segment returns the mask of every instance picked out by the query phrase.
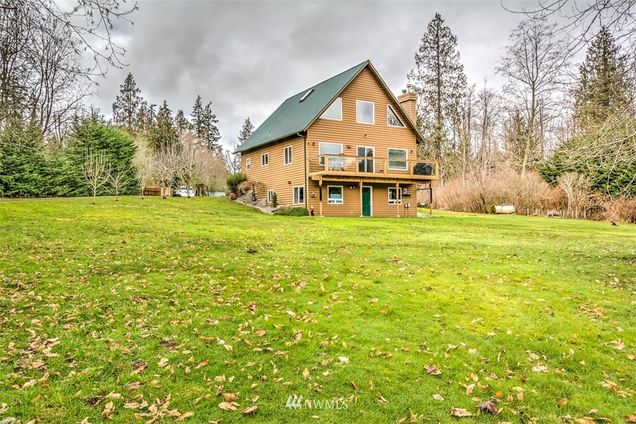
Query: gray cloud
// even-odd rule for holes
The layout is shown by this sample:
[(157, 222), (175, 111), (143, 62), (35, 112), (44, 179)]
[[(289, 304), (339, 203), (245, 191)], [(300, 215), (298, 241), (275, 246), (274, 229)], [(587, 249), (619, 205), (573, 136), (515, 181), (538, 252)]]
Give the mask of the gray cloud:
[(494, 69), (506, 43), (509, 31), (521, 17), (504, 10), (498, 1), (401, 2), (397, 1), (349, 2), (316, 1), (312, 2), (202, 1), (159, 1), (141, 0), (132, 27), (118, 26), (118, 37), (128, 50), (125, 60), (129, 65), (125, 70), (111, 70), (102, 82), (92, 102), (108, 115), (120, 85), (128, 71), (132, 72), (146, 99), (153, 103), (159, 103), (166, 99), (173, 110), (182, 109), (189, 114), (196, 94), (213, 102), (224, 144), (232, 146), (243, 120), (248, 115), (257, 126), (287, 97), (366, 59), (371, 59), (391, 88), (397, 93), (405, 84), (407, 72), (414, 66), (413, 57), (428, 23), (436, 12), (440, 12), (458, 38), (459, 50), (470, 82), (481, 85), (486, 77), (493, 84), (499, 84)]

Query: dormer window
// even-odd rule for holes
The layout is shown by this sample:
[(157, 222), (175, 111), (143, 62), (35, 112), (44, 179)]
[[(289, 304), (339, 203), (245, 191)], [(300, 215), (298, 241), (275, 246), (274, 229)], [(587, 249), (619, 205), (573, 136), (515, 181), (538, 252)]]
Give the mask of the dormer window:
[(342, 98), (338, 96), (332, 103), (325, 111), (321, 116), (320, 119), (337, 120), (342, 120)]
[(304, 95), (303, 95), (299, 101), (299, 102), (303, 102), (314, 90), (313, 88), (308, 90), (307, 90)]
[(387, 105), (387, 125), (391, 127), (404, 127), (404, 125), (391, 105)]

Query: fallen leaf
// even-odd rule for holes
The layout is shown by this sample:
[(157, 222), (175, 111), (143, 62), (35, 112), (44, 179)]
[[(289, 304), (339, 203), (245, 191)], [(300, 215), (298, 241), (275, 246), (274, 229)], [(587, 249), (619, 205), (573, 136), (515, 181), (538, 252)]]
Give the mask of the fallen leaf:
[(439, 375), (442, 373), (440, 369), (436, 366), (431, 364), (430, 365), (426, 365), (425, 368), (426, 372), (430, 375), (435, 375), (433, 376)]
[(302, 374), (304, 379), (307, 380), (310, 374), (309, 370), (307, 369), (309, 368), (306, 368), (304, 369)]
[(225, 402), (233, 402), (237, 400), (238, 398), (236, 394), (232, 393), (223, 393), (223, 397)]
[(188, 411), (180, 415), (176, 420), (178, 423), (178, 421), (182, 421), (195, 415), (196, 414), (192, 411)]
[(348, 357), (344, 356), (342, 356), (338, 357), (338, 359), (341, 364), (348, 364), (350, 361)]
[(257, 405), (253, 405), (242, 410), (241, 413), (244, 415), (254, 415), (256, 412), (258, 408), (258, 406)]
[(376, 399), (376, 403), (377, 402), (383, 405), (390, 403), (389, 402), (389, 401), (385, 399), (382, 395), (377, 395)]
[(539, 373), (543, 373), (548, 372), (548, 370), (547, 366), (539, 364), (539, 365), (534, 366), (532, 369), (533, 372)]
[(479, 409), (493, 415), (498, 415), (499, 411), (494, 402), (490, 401), (485, 401), (487, 402), (481, 402), (479, 405)]
[(452, 407), (451, 410), (450, 415), (454, 417), (471, 417), (473, 414), (469, 412), (469, 411), (465, 409)]
[(628, 416), (625, 416), (624, 418), (627, 423), (636, 423), (636, 413), (633, 414)]
[(157, 364), (160, 368), (165, 368), (168, 364), (168, 359), (164, 357), (161, 357)]
[(562, 398), (557, 402), (557, 406), (562, 407), (568, 404), (568, 399), (566, 398)]
[(220, 409), (227, 411), (236, 411), (239, 405), (237, 402), (222, 402), (218, 405)]
[(111, 416), (114, 411), (114, 405), (112, 401), (106, 404), (103, 411), (102, 410), (101, 416), (108, 419), (111, 419)]
[(443, 401), (444, 399), (442, 395), (438, 394), (433, 394), (432, 397), (434, 400), (439, 401)]

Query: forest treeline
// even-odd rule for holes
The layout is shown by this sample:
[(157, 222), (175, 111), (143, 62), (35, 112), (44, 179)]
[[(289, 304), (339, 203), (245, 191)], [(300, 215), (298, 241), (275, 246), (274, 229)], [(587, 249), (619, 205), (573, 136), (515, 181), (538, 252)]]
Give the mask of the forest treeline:
[[(434, 16), (425, 30), (408, 79), (418, 94), (417, 123), (425, 138), (418, 151), (419, 158), (439, 161), (440, 179), (434, 202), (439, 207), (457, 210), (487, 212), (497, 203), (514, 203), (520, 213), (636, 220), (636, 75), (635, 71), (633, 1), (613, 0), (578, 2), (566, 0), (544, 7), (523, 10), (523, 20), (511, 30), (505, 50), (494, 70), (506, 83), (497, 89), (487, 83), (470, 84), (459, 55), (461, 43), (439, 13)], [(127, 75), (113, 104), (112, 117), (107, 119), (87, 103), (95, 83), (112, 67), (124, 67), (124, 51), (111, 36), (112, 22), (128, 22), (137, 8), (115, 0), (83, 0), (70, 9), (63, 9), (53, 0), (0, 0), (0, 196), (68, 196), (112, 193), (137, 194), (145, 184), (190, 185), (202, 191), (223, 190), (226, 174), (240, 172), (239, 156), (223, 149), (212, 102), (196, 97), (191, 111), (172, 111), (165, 100), (160, 106), (147, 103), (132, 74)], [(247, 118), (238, 136), (239, 143), (249, 136), (254, 127)]]
[[(435, 206), (459, 211), (490, 212), (495, 204), (510, 203), (516, 205), (518, 213), (555, 215), (636, 221), (636, 112), (635, 101), (636, 78), (634, 56), (629, 54), (634, 26), (633, 18), (622, 25), (599, 26), (594, 34), (588, 30), (574, 39), (544, 12), (529, 15), (511, 30), (507, 46), (495, 69), (506, 83), (499, 91), (487, 84), (469, 85), (458, 50), (458, 40), (439, 13), (429, 24), (415, 56), (415, 67), (407, 77), (418, 93), (418, 124), (427, 139), (420, 147), (419, 157), (434, 159), (440, 163), (440, 181), (435, 198)], [(613, 7), (628, 6), (626, 1), (603, 2), (608, 12), (616, 13)], [(580, 51), (586, 52), (582, 64), (574, 63), (575, 54)], [(573, 17), (584, 22), (589, 17), (582, 12)]]

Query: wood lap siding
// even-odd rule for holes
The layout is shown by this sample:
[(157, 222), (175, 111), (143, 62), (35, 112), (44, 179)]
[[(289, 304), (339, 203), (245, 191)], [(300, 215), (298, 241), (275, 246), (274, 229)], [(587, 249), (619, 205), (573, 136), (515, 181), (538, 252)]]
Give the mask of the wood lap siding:
[[(343, 154), (351, 156), (357, 156), (357, 146), (366, 146), (375, 147), (375, 156), (384, 158), (388, 157), (388, 148), (404, 148), (408, 150), (408, 159), (416, 159), (416, 137), (414, 132), (409, 128), (388, 127), (387, 122), (387, 105), (391, 104), (404, 123), (406, 119), (401, 109), (395, 104), (391, 100), (370, 70), (366, 67), (349, 85), (342, 94), (343, 121), (317, 119), (307, 131), (307, 152), (311, 167), (309, 172), (321, 170), (318, 167), (319, 142), (334, 142), (343, 144)], [(356, 99), (375, 102), (375, 124), (361, 124), (356, 122)]]
[[(242, 154), (241, 159), (241, 169), (250, 181), (263, 183), (265, 188), (257, 191), (257, 197), (263, 200), (267, 195), (267, 190), (273, 190), (277, 195), (278, 205), (292, 206), (293, 200), (293, 186), (303, 186), (305, 173), (304, 164), (304, 139), (300, 137), (294, 138), (274, 143), (252, 151)], [(284, 165), (284, 149), (288, 146), (292, 146), (293, 154), (292, 164)], [(261, 155), (265, 153), (269, 153), (269, 164), (263, 168), (261, 165)], [(251, 159), (251, 169), (247, 171), (245, 163), (247, 158)]]
[[(411, 128), (388, 127), (387, 122), (387, 105), (391, 104), (404, 124), (406, 120), (404, 114), (397, 104), (392, 101), (370, 70), (366, 68), (357, 76), (341, 94), (342, 100), (342, 121), (317, 119), (307, 131), (308, 172), (321, 171), (318, 161), (320, 142), (342, 143), (344, 156), (357, 156), (357, 146), (375, 147), (375, 157), (388, 158), (388, 148), (400, 148), (407, 149), (409, 159), (416, 159), (416, 135)], [(346, 182), (340, 183), (323, 181), (323, 214), (327, 216), (360, 216), (361, 211), (359, 185), (354, 189), (348, 188), (355, 183)], [(388, 205), (388, 184), (367, 184), (373, 187), (372, 210), (373, 216), (397, 216), (396, 205)], [(375, 124), (356, 123), (356, 100), (372, 101), (375, 105)], [(327, 197), (327, 185), (344, 185), (344, 203), (340, 205), (329, 205)], [(317, 182), (309, 181), (308, 207), (314, 209), (315, 214), (319, 214), (319, 187)], [(412, 209), (405, 209), (400, 205), (400, 216), (414, 216), (416, 212), (415, 185), (406, 186), (412, 194), (410, 198), (405, 198), (403, 203), (409, 203)], [(380, 160), (375, 165), (380, 168)]]
[[(307, 129), (306, 142), (307, 158), (304, 157), (304, 138), (298, 137), (264, 146), (243, 154), (241, 160), (241, 168), (250, 181), (262, 183), (266, 186), (257, 192), (258, 199), (266, 198), (268, 190), (275, 190), (279, 205), (292, 206), (305, 206), (293, 204), (293, 186), (307, 186), (306, 195), (308, 210), (319, 216), (320, 187), (316, 181), (305, 181), (305, 164), (309, 173), (322, 170), (319, 164), (319, 142), (329, 142), (342, 144), (344, 156), (357, 156), (357, 146), (375, 147), (375, 157), (388, 158), (388, 148), (407, 149), (409, 159), (416, 159), (416, 134), (410, 127), (390, 127), (387, 123), (387, 105), (391, 105), (406, 126), (406, 118), (403, 111), (386, 93), (370, 69), (366, 68), (339, 94), (342, 99), (342, 121), (318, 119)], [(358, 182), (334, 182), (324, 180), (322, 188), (322, 211), (324, 216), (361, 216), (360, 189)], [(388, 187), (396, 184), (382, 183), (362, 183), (373, 187), (372, 202), (372, 215), (377, 216), (396, 216), (398, 212), (397, 205), (388, 203)], [(414, 184), (400, 183), (400, 188), (407, 188), (412, 196), (404, 198), (399, 210), (399, 216), (416, 216), (416, 188)], [(370, 101), (374, 103), (374, 124), (356, 123), (356, 100)], [(329, 204), (327, 190), (328, 185), (343, 185), (344, 204)], [(293, 164), (284, 166), (284, 148), (293, 145)], [(262, 153), (269, 153), (269, 166), (261, 167)], [(251, 158), (251, 169), (246, 171), (245, 160)], [(386, 165), (380, 159), (376, 164), (377, 170)], [(403, 203), (410, 203), (410, 209), (405, 209)]]

